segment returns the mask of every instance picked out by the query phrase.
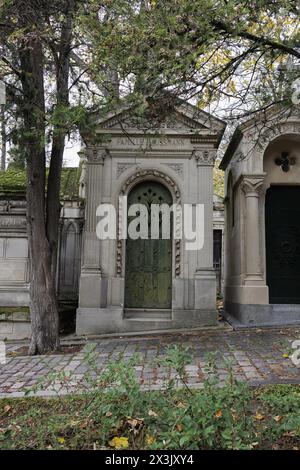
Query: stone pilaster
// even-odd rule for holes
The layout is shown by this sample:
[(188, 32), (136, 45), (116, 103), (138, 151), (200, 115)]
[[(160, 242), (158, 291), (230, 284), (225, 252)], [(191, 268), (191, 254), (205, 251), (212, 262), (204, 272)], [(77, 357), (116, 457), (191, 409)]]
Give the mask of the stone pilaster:
[(96, 218), (96, 211), (99, 204), (101, 204), (102, 194), (103, 172), (103, 166), (108, 152), (103, 148), (89, 147), (87, 149), (86, 177), (86, 209), (85, 230), (83, 236), (83, 256), (80, 283), (80, 293), (79, 304), (85, 307), (100, 307), (102, 302), (101, 273), (101, 264), (100, 241), (97, 237), (96, 232), (97, 219)]
[(198, 180), (198, 192), (197, 203), (204, 204), (204, 247), (197, 252), (197, 265), (195, 275), (195, 309), (206, 309), (211, 310), (215, 309), (216, 299), (216, 276), (213, 267), (213, 171), (216, 155), (216, 149), (195, 149), (194, 154), (197, 166)]
[(261, 230), (259, 212), (259, 200), (263, 186), (264, 176), (258, 175), (249, 176), (243, 178), (241, 187), (245, 197), (245, 258), (246, 271), (245, 284), (251, 284), (260, 283), (263, 281), (261, 261)]

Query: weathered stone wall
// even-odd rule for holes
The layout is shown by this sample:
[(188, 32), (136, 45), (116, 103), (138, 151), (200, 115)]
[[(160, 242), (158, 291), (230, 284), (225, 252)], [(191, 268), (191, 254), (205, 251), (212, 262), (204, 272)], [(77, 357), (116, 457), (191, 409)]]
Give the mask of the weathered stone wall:
[(0, 305), (5, 306), (24, 305), (28, 305), (29, 299), (28, 293), (29, 279), (29, 273), (28, 250), (26, 228), (26, 203), (24, 197), (8, 194), (0, 196)]
[[(26, 202), (24, 194), (18, 196), (11, 194), (0, 194), (0, 306), (29, 306), (30, 263), (28, 257), (28, 248), (26, 226)], [(83, 219), (83, 209), (77, 201), (64, 201), (61, 213), (59, 239), (59, 252), (57, 270), (57, 290), (60, 300), (78, 300), (78, 282), (80, 269), (81, 249), (81, 238)]]

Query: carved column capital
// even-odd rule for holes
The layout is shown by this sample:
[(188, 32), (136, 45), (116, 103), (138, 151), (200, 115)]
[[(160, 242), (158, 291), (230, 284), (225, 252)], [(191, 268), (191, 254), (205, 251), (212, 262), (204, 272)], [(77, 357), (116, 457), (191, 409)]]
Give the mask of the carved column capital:
[(241, 185), (242, 190), (244, 193), (246, 197), (258, 197), (262, 194), (264, 180), (264, 176), (258, 176), (252, 175), (254, 176), (248, 176), (243, 178)]
[(196, 161), (198, 167), (199, 166), (213, 166), (215, 162), (216, 156), (216, 150), (214, 149), (194, 149), (192, 154)]
[(96, 146), (89, 146), (91, 147), (87, 147), (87, 157), (88, 163), (93, 164), (97, 164), (104, 165), (105, 159), (110, 155), (108, 149), (95, 147)]

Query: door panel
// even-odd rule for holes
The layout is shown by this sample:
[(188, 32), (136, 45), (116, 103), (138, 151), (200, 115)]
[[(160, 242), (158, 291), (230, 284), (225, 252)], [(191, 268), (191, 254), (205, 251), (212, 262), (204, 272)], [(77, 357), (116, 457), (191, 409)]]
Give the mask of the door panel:
[(296, 304), (300, 303), (300, 187), (273, 186), (267, 191), (266, 198), (266, 254), (267, 282), (269, 289), (270, 303), (287, 304)]
[[(128, 238), (126, 244), (125, 295), (125, 308), (144, 308), (167, 309), (171, 308), (172, 288), (172, 237), (168, 240), (157, 239), (151, 240), (150, 237), (150, 216), (151, 204), (164, 204), (172, 205), (172, 197), (169, 191), (162, 185), (156, 182), (147, 181), (135, 186), (129, 195), (128, 200), (128, 207), (132, 204), (144, 204), (148, 210), (148, 223), (149, 231), (147, 240), (140, 239), (134, 240)], [(128, 217), (128, 226), (132, 218)], [(160, 234), (161, 232), (161, 220), (160, 222)]]

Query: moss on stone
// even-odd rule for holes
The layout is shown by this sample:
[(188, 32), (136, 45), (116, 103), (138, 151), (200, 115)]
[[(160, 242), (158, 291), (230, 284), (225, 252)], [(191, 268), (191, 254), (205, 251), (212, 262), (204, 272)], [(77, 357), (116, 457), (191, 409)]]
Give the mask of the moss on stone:
[[(26, 171), (22, 169), (18, 169), (11, 167), (6, 172), (0, 171), (0, 193), (17, 193), (15, 194), (25, 193), (26, 189)], [(80, 198), (78, 194), (79, 188), (80, 168), (63, 168), (62, 172), (61, 183), (61, 200), (75, 200)]]
[(10, 168), (6, 172), (0, 171), (0, 192), (12, 192), (16, 193), (20, 192), (23, 193), (26, 189), (26, 174), (25, 170), (18, 169), (14, 168)]
[(4, 307), (0, 306), (0, 315), (6, 315), (8, 316), (17, 313), (21, 313), (28, 314), (29, 316), (30, 312), (29, 307), (17, 307), (19, 306), (11, 307)]

